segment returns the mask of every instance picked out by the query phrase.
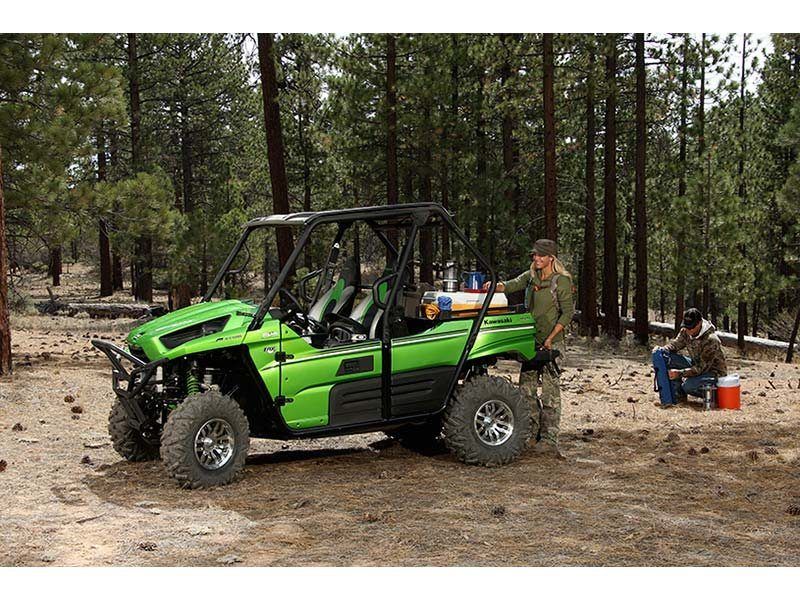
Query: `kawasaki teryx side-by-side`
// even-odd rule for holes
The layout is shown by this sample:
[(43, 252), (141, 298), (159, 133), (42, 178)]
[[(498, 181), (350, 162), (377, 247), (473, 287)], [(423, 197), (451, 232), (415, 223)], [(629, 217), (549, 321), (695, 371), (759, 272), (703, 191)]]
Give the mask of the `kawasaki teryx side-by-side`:
[[(116, 452), (132, 462), (161, 457), (168, 472), (184, 487), (204, 487), (229, 483), (244, 465), (250, 437), (289, 439), (381, 431), (411, 445), (440, 438), (462, 462), (487, 466), (502, 465), (520, 456), (531, 434), (529, 401), (507, 379), (488, 375), (488, 368), (500, 358), (517, 360), (531, 369), (551, 359), (535, 349), (533, 317), (522, 306), (510, 307), (502, 294), (494, 294), (495, 271), (439, 204), (425, 203), (277, 215), (250, 220), (201, 302), (137, 326), (127, 337), (127, 350), (96, 339), (92, 343), (111, 360), (115, 400), (109, 417), (109, 432)], [(488, 292), (458, 289), (451, 279), (437, 285), (420, 280), (420, 262), (414, 260), (415, 246), (432, 249), (435, 241), (441, 255), (452, 257), (448, 270), (475, 265), (493, 282)], [(271, 286), (266, 274), (275, 235), (288, 230), (297, 235), (296, 246)], [(256, 299), (230, 299), (250, 294), (256, 287), (262, 290)]]

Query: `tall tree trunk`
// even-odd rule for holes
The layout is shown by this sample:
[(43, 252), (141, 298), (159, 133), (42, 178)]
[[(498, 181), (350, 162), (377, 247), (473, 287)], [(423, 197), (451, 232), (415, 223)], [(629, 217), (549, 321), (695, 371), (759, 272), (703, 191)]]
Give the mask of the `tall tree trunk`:
[[(743, 213), (746, 207), (746, 189), (744, 172), (745, 162), (745, 108), (746, 63), (748, 34), (744, 32), (742, 42), (742, 49), (740, 83), (739, 129), (740, 141), (738, 169), (739, 182), (738, 193)], [(737, 307), (737, 344), (740, 352), (745, 352), (745, 336), (747, 328), (747, 303), (745, 299), (740, 297)], [(742, 261), (746, 260), (744, 245), (739, 245), (739, 251)]]
[[(396, 53), (396, 37), (390, 34), (386, 34), (387, 54), (386, 87), (387, 111), (387, 149), (386, 153), (387, 167), (387, 205), (398, 205), (399, 197), (399, 191), (397, 157), (397, 106)], [(393, 229), (387, 234), (392, 244), (398, 249), (399, 241), (397, 230)]]
[(182, 212), (187, 213), (193, 212), (194, 208), (194, 200), (192, 194), (192, 144), (189, 133), (189, 108), (182, 104), (179, 110), (181, 125), (180, 141), (181, 161), (181, 174), (183, 203)]
[[(103, 216), (99, 217), (99, 248), (100, 270), (100, 297), (112, 296), (113, 292), (113, 288), (110, 245), (107, 219)], [(105, 182), (107, 179), (107, 164), (104, 133), (102, 129), (98, 131), (97, 138), (98, 153), (97, 154), (97, 178), (98, 182)]]
[(758, 329), (759, 321), (758, 323), (759, 313), (759, 300), (757, 299), (753, 301), (752, 314), (752, 337), (758, 337)]
[[(423, 109), (422, 154), (422, 174), (420, 184), (420, 194), (422, 202), (432, 202), (432, 174), (433, 170), (432, 157), (432, 148), (431, 99), (430, 95), (426, 93), (423, 100)], [(430, 228), (420, 229), (419, 236), (420, 268), (420, 281), (428, 283), (432, 285), (434, 280), (433, 267), (434, 250), (432, 232)], [(429, 76), (429, 70), (426, 66), (425, 75)]]
[(636, 275), (634, 316), (635, 322), (634, 337), (641, 344), (645, 345), (649, 342), (648, 325), (648, 276), (646, 194), (646, 141), (647, 135), (646, 112), (646, 80), (644, 50), (644, 33), (636, 33), (636, 147), (635, 170), (635, 236), (634, 240), (635, 252), (635, 267)]
[[(132, 169), (134, 177), (143, 167), (141, 152), (141, 139), (140, 134), (141, 128), (140, 85), (138, 65), (137, 34), (128, 33), (128, 41), (129, 85), (131, 117), (131, 143)], [(153, 274), (152, 237), (144, 235), (137, 238), (135, 255), (133, 260), (135, 277), (134, 296), (137, 300), (152, 302), (153, 298)]]
[[(116, 127), (116, 123), (114, 123), (111, 132), (109, 154), (112, 177), (115, 180), (119, 175), (119, 159), (118, 155), (119, 145), (119, 133)], [(112, 247), (111, 259), (112, 265), (112, 287), (115, 291), (123, 289), (124, 281), (121, 258), (118, 252), (115, 252)], [(114, 204), (114, 213), (116, 214), (118, 207), (116, 201)], [(113, 229), (113, 220), (109, 224), (109, 229)]]
[(800, 305), (798, 305), (797, 313), (790, 336), (789, 340), (789, 344), (785, 361), (787, 363), (791, 363), (793, 359), (794, 347), (797, 340), (798, 332), (799, 327), (800, 329)]
[(543, 33), (543, 100), (544, 122), (544, 193), (545, 215), (545, 237), (557, 241), (558, 234), (557, 225), (556, 170), (556, 140), (553, 84), (554, 78), (553, 33)]
[(2, 161), (2, 146), (0, 146), (0, 375), (10, 375), (12, 371), (11, 338), (11, 333), (9, 311), (8, 280), (9, 263), (8, 258), (8, 249), (5, 230), (5, 214)]
[(607, 34), (606, 39), (606, 59), (605, 63), (606, 93), (604, 155), (604, 259), (603, 306), (605, 314), (604, 328), (606, 335), (619, 339), (622, 335), (618, 304), (617, 228), (616, 149), (616, 100), (617, 42), (615, 34)]
[[(476, 128), (475, 132), (476, 140), (476, 178), (477, 188), (483, 192), (485, 188), (487, 169), (486, 122), (486, 117), (484, 109), (484, 97), (486, 78), (486, 74), (481, 66), (481, 71), (479, 75), (477, 100), (476, 105)], [(476, 223), (477, 245), (483, 254), (487, 255), (487, 221), (479, 193), (473, 200), (473, 206), (476, 212)]]
[[(700, 61), (701, 76), (700, 93), (698, 109), (698, 158), (701, 166), (705, 158), (705, 89), (706, 79), (705, 75), (706, 61), (706, 33), (702, 34)], [(708, 205), (711, 199), (710, 192), (701, 176), (700, 181), (700, 205), (703, 211), (703, 245), (708, 257), (709, 237), (709, 218), (711, 209)], [(708, 316), (710, 305), (710, 267), (708, 261), (703, 261), (702, 274), (702, 290), (701, 311), (704, 317)], [(706, 171), (706, 177), (710, 177), (710, 172)], [(710, 170), (710, 163), (706, 166)]]
[(596, 219), (595, 178), (596, 159), (595, 155), (596, 145), (595, 102), (594, 94), (595, 90), (594, 76), (595, 62), (594, 42), (591, 41), (588, 56), (586, 91), (586, 163), (585, 180), (586, 198), (582, 276), (582, 320), (585, 333), (592, 337), (599, 336), (597, 314), (597, 292)]
[(62, 259), (62, 249), (60, 245), (50, 249), (49, 269), (49, 273), (52, 278), (52, 286), (55, 287), (60, 286), (60, 277), (62, 273), (63, 264)]
[(513, 77), (514, 69), (512, 65), (511, 54), (512, 50), (508, 47), (510, 34), (501, 34), (500, 38), (503, 48), (503, 60), (500, 71), (501, 93), (504, 100), (501, 129), (503, 171), (503, 193), (506, 207), (510, 210), (512, 221), (516, 222), (520, 209), (520, 196), (518, 170), (518, 152), (514, 135), (515, 126), (512, 107), (513, 97), (511, 90), (511, 81)]
[[(633, 228), (632, 217), (633, 219), (633, 203), (627, 200), (626, 207), (626, 217), (625, 215), (626, 229), (623, 239), (623, 267), (621, 293), (620, 314), (624, 317), (628, 316), (629, 297), (630, 285), (630, 268), (631, 264), (630, 247), (630, 233)], [(623, 168), (622, 180), (626, 180), (627, 166)]]
[[(274, 51), (273, 33), (258, 33), (259, 62), (264, 109), (265, 127), (273, 204), (273, 212), (280, 214), (289, 213), (288, 183), (286, 173), (284, 149), (278, 99), (278, 91)], [(286, 227), (279, 227), (276, 231), (278, 258), (281, 270), (284, 267), (293, 249), (292, 231)], [(294, 276), (294, 265), (288, 276)]]
[[(689, 34), (684, 34), (681, 76), (681, 94), (679, 134), (679, 170), (678, 197), (682, 200), (686, 196), (687, 188), (686, 180), (687, 170), (687, 124), (688, 66), (689, 48), (690, 38)], [(675, 324), (674, 328), (676, 333), (680, 329), (685, 308), (685, 274), (684, 270), (686, 247), (684, 236), (679, 232), (676, 237), (676, 273)]]

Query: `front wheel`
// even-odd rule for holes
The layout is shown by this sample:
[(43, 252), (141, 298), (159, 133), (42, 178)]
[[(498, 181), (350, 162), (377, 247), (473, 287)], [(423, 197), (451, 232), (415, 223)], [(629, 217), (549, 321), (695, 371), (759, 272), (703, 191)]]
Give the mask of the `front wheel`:
[(485, 466), (498, 466), (506, 464), (518, 458), (526, 447), (531, 435), (531, 405), (518, 388), (505, 378), (484, 375), (468, 380), (450, 400), (445, 410), (443, 432), (446, 446), (464, 463)]
[(230, 397), (215, 391), (209, 391), (190, 396), (170, 414), (164, 427), (161, 439), (161, 458), (168, 472), (185, 488), (206, 488), (230, 483), (243, 467), (249, 447), (249, 428), (246, 416), (237, 403)]
[[(133, 462), (156, 460), (159, 456), (159, 445), (158, 432), (151, 429), (140, 430), (131, 426), (129, 418), (120, 400), (116, 399), (113, 404), (109, 415), (108, 430), (114, 450), (126, 460)], [(153, 435), (146, 435), (152, 431)]]

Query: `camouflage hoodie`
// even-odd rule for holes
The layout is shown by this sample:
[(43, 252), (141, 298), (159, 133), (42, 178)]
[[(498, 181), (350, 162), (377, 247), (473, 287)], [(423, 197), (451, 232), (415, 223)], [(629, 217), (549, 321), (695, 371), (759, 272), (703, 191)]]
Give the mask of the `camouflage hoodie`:
[(727, 375), (727, 367), (720, 340), (716, 333), (715, 327), (710, 321), (703, 319), (701, 329), (696, 337), (690, 336), (685, 329), (681, 329), (677, 337), (664, 347), (670, 352), (675, 353), (686, 348), (692, 363), (692, 367), (680, 370), (682, 377), (687, 378), (706, 373), (719, 377)]

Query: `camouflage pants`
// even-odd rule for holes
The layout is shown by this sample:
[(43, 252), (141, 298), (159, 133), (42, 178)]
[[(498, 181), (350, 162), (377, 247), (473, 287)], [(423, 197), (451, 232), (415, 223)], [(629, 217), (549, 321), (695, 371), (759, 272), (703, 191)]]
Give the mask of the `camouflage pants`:
[[(561, 416), (560, 378), (551, 373), (549, 369), (544, 369), (541, 375), (542, 392), (537, 402), (537, 389), (539, 373), (535, 371), (520, 373), (520, 387), (528, 397), (532, 405), (532, 436), (537, 437), (554, 444), (558, 442), (559, 429)], [(565, 353), (564, 341), (553, 344), (553, 349), (558, 349), (561, 353), (558, 361), (561, 366)]]

